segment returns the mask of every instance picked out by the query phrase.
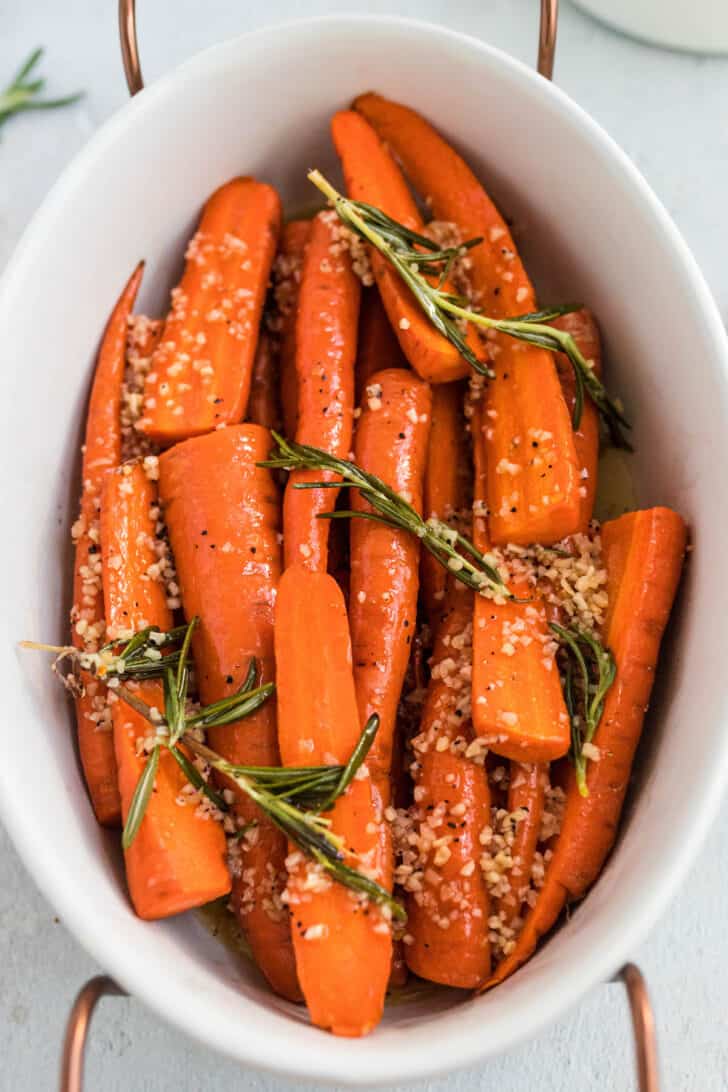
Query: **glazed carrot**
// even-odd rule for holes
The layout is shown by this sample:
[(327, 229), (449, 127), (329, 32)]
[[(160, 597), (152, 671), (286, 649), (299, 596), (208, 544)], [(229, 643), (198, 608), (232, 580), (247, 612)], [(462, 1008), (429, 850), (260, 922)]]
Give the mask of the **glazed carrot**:
[[(540, 763), (554, 760), (567, 752), (570, 741), (570, 726), (555, 658), (557, 646), (549, 630), (545, 605), (527, 581), (511, 581), (509, 587), (514, 596), (527, 602), (497, 602), (479, 595), (475, 597), (473, 636), (473, 723), (476, 734), (497, 754), (517, 762)], [(477, 546), (485, 554), (490, 548), (486, 521), (482, 515), (487, 473), (487, 458), (481, 425), (482, 403), (477, 403), (472, 420), (473, 430), (475, 513), (473, 536)]]
[[(414, 633), (417, 613), (419, 542), (407, 532), (364, 519), (352, 519), (350, 530), (350, 622), (357, 698), (362, 725), (373, 712), (380, 716), (380, 726), (368, 757), (368, 765), (386, 803), (390, 795), (390, 774), (396, 715)], [(377, 393), (364, 402), (355, 437), (354, 462), (404, 495), (419, 512), (422, 505), (422, 484), (430, 422), (431, 400), (428, 385), (404, 369), (392, 369), (372, 375), (370, 389)], [(356, 510), (368, 511), (368, 506), (354, 493), (351, 506)]]
[[(599, 452), (599, 419), (595, 404), (587, 397), (584, 402), (579, 428), (573, 432), (580, 477), (580, 518), (577, 531), (585, 532), (592, 517), (597, 487), (597, 475)], [(571, 334), (585, 359), (592, 362), (595, 374), (600, 377), (602, 373), (601, 350), (601, 340), (598, 326), (592, 313), (587, 308), (562, 316), (551, 324)], [(575, 399), (575, 381), (573, 369), (567, 357), (560, 352), (555, 357), (558, 376), (570, 415), (573, 411)]]
[[(466, 504), (467, 485), (466, 478), (469, 467), (463, 409), (465, 390), (461, 382), (435, 386), (432, 393), (432, 420), (429, 438), (423, 490), (423, 514), (426, 518), (435, 517), (448, 523)], [(423, 552), (420, 561), (420, 575), (424, 605), (430, 625), (435, 630), (438, 616), (443, 610), (447, 572), (439, 562), (427, 552)]]
[[(492, 543), (550, 544), (577, 530), (580, 516), (579, 478), (574, 439), (551, 353), (500, 334), (489, 344), (495, 379), (489, 382), (487, 391), (488, 499)], [(358, 97), (354, 108), (366, 118), (400, 161), (412, 184), (428, 199), (436, 219), (457, 224), (464, 239), (482, 236), (484, 241), (469, 252), (471, 281), (477, 304), (492, 317), (516, 316), (537, 309), (533, 289), (503, 218), (467, 164), (425, 119), (410, 109), (373, 93)]]
[[(318, 447), (333, 455), (346, 458), (350, 452), (353, 420), (354, 374), (360, 294), (360, 283), (352, 269), (348, 251), (334, 251), (335, 243), (331, 213), (321, 213), (313, 220), (302, 268), (296, 320), (295, 351), (298, 406), (296, 441)], [(284, 566), (299, 563), (318, 571), (326, 571), (329, 528), (329, 522), (317, 518), (320, 513), (331, 510), (336, 503), (337, 489), (298, 489), (301, 483), (335, 479), (333, 475), (316, 471), (297, 471), (290, 474), (283, 502)]]
[[(256, 659), (263, 683), (274, 678), (273, 609), (281, 565), (278, 539), (279, 503), (277, 490), (269, 471), (255, 465), (268, 456), (272, 444), (268, 431), (256, 425), (231, 426), (173, 447), (159, 458), (160, 488), (186, 617), (200, 616), (193, 646), (201, 699), (207, 704), (234, 692), (244, 680), (252, 657)], [(299, 999), (287, 912), (280, 902), (286, 852), (286, 839), (239, 793), (235, 807), (239, 823), (254, 822), (258, 825), (240, 843), (241, 859), (234, 878), (233, 902), (258, 964), (275, 991), (291, 999)], [(232, 762), (256, 765), (274, 765), (279, 762), (275, 704), (269, 701), (243, 722), (209, 731), (210, 747)]]
[(274, 349), (270, 335), (262, 329), (259, 336), (253, 370), (247, 416), (249, 421), (269, 429), (280, 429), (280, 421), (278, 360)]
[[(281, 757), (286, 765), (346, 763), (358, 741), (360, 725), (351, 666), (351, 650), (345, 604), (339, 587), (331, 576), (295, 565), (286, 570), (280, 582), (275, 619), (275, 637)], [(392, 954), (391, 928), (383, 915), (372, 903), (364, 903), (324, 874), (300, 852), (293, 852), (287, 862), (289, 868), (288, 903), (292, 913), (293, 940), (300, 982), (313, 1024), (344, 1036), (361, 1036), (372, 1030), (381, 1019)], [(365, 861), (379, 882), (391, 887), (391, 867), (385, 849), (384, 825), (366, 768), (364, 777), (357, 776), (329, 813), (333, 831), (344, 839), (353, 868)], [(312, 656), (305, 635), (316, 635), (316, 654)]]
[(280, 391), (285, 435), (289, 438), (295, 437), (298, 413), (298, 405), (295, 351), (296, 313), (303, 259), (311, 228), (311, 220), (293, 220), (284, 225), (281, 234), (279, 251), (274, 267), (275, 299), (280, 323), (279, 340)]
[[(160, 919), (201, 905), (229, 893), (231, 884), (226, 859), (226, 840), (221, 825), (211, 818), (197, 797), (183, 793), (188, 781), (170, 751), (161, 750), (155, 786), (134, 841), (124, 854), (129, 893), (137, 915), (146, 920)], [(110, 630), (133, 632), (153, 624), (166, 631), (172, 627), (172, 614), (167, 604), (164, 584), (148, 577), (148, 569), (158, 560), (154, 548), (155, 519), (149, 513), (157, 502), (156, 491), (139, 463), (126, 465), (107, 475), (103, 488), (100, 519), (103, 565), (103, 583), (107, 624)], [(154, 733), (149, 723), (125, 702), (117, 699), (112, 705), (113, 733), (123, 817), (125, 821), (147, 754), (137, 751), (137, 743)], [(157, 680), (130, 686), (147, 705), (164, 709), (163, 687)]]
[(571, 771), (568, 778), (563, 822), (543, 885), (528, 916), (513, 952), (500, 965), (485, 987), (501, 982), (531, 956), (540, 938), (552, 928), (567, 900), (581, 899), (599, 875), (613, 843), (653, 683), (660, 645), (679, 581), (686, 541), (686, 527), (680, 516), (665, 507), (630, 513), (602, 526), (603, 555), (608, 577), (609, 609), (602, 636), (616, 661), (617, 676), (607, 695), (604, 710), (593, 741), (601, 757), (587, 763), (588, 796), (581, 796)]
[[(103, 602), (98, 520), (102, 484), (108, 471), (119, 464), (121, 456), (121, 396), (125, 366), (128, 323), (143, 273), (143, 263), (139, 263), (127, 283), (109, 318), (99, 350), (88, 410), (82, 464), (82, 491), (79, 517), (73, 529), (75, 548), (73, 602), (71, 613), (72, 642), (75, 646), (95, 651), (103, 641)], [(98, 821), (104, 825), (118, 825), (121, 813), (111, 722), (106, 705), (106, 688), (85, 672), (82, 676), (85, 692), (76, 699), (76, 717), (80, 757), (91, 802)]]
[(362, 293), (355, 372), (355, 396), (357, 401), (361, 400), (371, 376), (377, 371), (393, 367), (408, 367), (407, 361), (403, 354), (383, 306), (378, 288), (367, 288)]
[(524, 899), (528, 891), (535, 852), (538, 844), (543, 812), (545, 787), (548, 779), (548, 768), (542, 765), (511, 762), (507, 809), (511, 816), (515, 817), (515, 827), (511, 854), (513, 861), (511, 868), (503, 876), (508, 889), (498, 900), (497, 911), (503, 923), (509, 927), (519, 915)]
[(417, 839), (416, 883), (408, 882), (411, 892), (407, 901), (409, 942), (404, 950), (410, 970), (422, 977), (452, 987), (473, 988), (483, 983), (490, 970), (489, 924), (489, 896), (480, 863), (480, 834), (490, 823), (490, 793), (481, 755), (479, 763), (464, 753), (473, 738), (468, 712), (470, 683), (467, 672), (472, 628), (472, 593), (450, 583), (448, 590), (448, 608), (440, 624), (432, 660), (432, 672), (419, 733), (413, 742), (416, 756), (414, 820)]
[(163, 446), (243, 419), (247, 408), (260, 319), (280, 226), (281, 212), (279, 197), (273, 188), (252, 178), (236, 178), (223, 185), (207, 200), (198, 229), (187, 247), (185, 271), (179, 284), (172, 292), (171, 308), (145, 384), (144, 416), (140, 421), (140, 429)]
[[(353, 199), (374, 205), (395, 220), (418, 232), (423, 232), (424, 225), (414, 200), (399, 169), (371, 126), (353, 111), (342, 111), (333, 116), (331, 125), (334, 144), (341, 161), (348, 194)], [(443, 382), (468, 375), (470, 368), (454, 346), (436, 331), (396, 272), (378, 252), (371, 252), (372, 268), (385, 310), (404, 354), (410, 364), (421, 377), (433, 382)]]

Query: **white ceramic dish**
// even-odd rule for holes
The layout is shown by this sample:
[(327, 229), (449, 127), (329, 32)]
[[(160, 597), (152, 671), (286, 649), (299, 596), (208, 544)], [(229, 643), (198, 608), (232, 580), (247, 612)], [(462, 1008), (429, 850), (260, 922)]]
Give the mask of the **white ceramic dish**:
[[(689, 866), (716, 810), (728, 765), (727, 688), (722, 652), (728, 585), (721, 577), (728, 511), (720, 501), (728, 471), (724, 439), (728, 405), (728, 349), (716, 309), (693, 260), (669, 218), (636, 170), (603, 131), (557, 88), (493, 48), (449, 31), (403, 20), (332, 17), (263, 30), (208, 50), (140, 94), (99, 131), (53, 189), (25, 236), (0, 285), (3, 500), (7, 523), (0, 547), (4, 580), (0, 674), (5, 726), (0, 792), (2, 815), (28, 867), (69, 928), (124, 987), (171, 1022), (245, 1064), (343, 1086), (401, 1081), (472, 1063), (532, 1035), (616, 969), (650, 928)], [(638, 779), (617, 849), (585, 905), (525, 969), (495, 992), (472, 1003), (450, 995), (393, 1008), (376, 1034), (364, 1041), (339, 1041), (309, 1027), (304, 1012), (272, 997), (251, 968), (240, 965), (191, 917), (152, 926), (135, 919), (126, 900), (115, 839), (97, 828), (82, 790), (66, 699), (41, 659), (16, 650), (19, 637), (63, 640), (69, 587), (69, 527), (76, 504), (79, 431), (94, 354), (109, 307), (139, 256), (150, 259), (141, 308), (159, 314), (201, 201), (219, 182), (239, 172), (253, 172), (278, 186), (291, 207), (310, 199), (304, 168), (314, 164), (336, 173), (326, 123), (332, 111), (368, 87), (415, 105), (459, 144), (516, 224), (544, 300), (582, 297), (597, 311), (607, 336), (610, 381), (628, 405), (639, 447), (635, 462), (639, 499), (676, 506), (697, 530), (691, 561), (644, 741)]]

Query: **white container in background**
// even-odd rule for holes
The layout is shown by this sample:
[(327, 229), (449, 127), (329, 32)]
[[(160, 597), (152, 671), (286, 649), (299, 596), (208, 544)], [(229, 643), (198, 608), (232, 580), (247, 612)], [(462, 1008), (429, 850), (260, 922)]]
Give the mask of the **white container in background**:
[(681, 50), (710, 54), (728, 53), (728, 0), (574, 0), (575, 4), (616, 29), (645, 40), (656, 45)]

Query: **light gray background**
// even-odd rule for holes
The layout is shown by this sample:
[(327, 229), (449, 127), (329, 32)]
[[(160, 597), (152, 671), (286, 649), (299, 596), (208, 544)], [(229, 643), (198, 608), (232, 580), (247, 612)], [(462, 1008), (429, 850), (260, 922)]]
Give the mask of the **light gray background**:
[[(709, 280), (725, 319), (728, 314), (728, 59), (706, 59), (655, 50), (615, 35), (564, 3), (555, 79), (607, 129), (640, 167), (677, 222)], [(43, 66), (55, 94), (85, 87), (84, 103), (59, 113), (26, 115), (7, 124), (0, 140), (0, 264), (2, 268), (29, 218), (64, 165), (126, 97), (117, 44), (115, 0), (0, 0), (0, 83), (4, 83), (34, 45), (48, 48)], [(633, 955), (648, 977), (657, 1013), (665, 1087), (673, 1092), (715, 1092), (728, 1088), (728, 805), (681, 892), (647, 942)], [(65, 1018), (77, 988), (98, 969), (35, 889), (4, 832), (0, 828), (0, 1089), (55, 1089), (59, 1050)], [(408, 3), (329, 3), (268, 0), (263, 4), (210, 0), (140, 0), (140, 38), (145, 75), (151, 80), (202, 47), (255, 26), (297, 16), (347, 10), (404, 14), (438, 21), (480, 37), (531, 63), (535, 56), (538, 0), (419, 0)], [(481, 1068), (418, 1086), (418, 1092), (481, 1090), (563, 1092), (635, 1088), (626, 1002), (619, 986), (598, 986), (572, 1013), (528, 1045)], [(250, 1074), (180, 1036), (133, 1000), (105, 1000), (96, 1017), (87, 1068), (87, 1089), (163, 1092), (246, 1088), (262, 1092), (282, 1092), (295, 1087), (263, 1075)], [(673, 366), (690, 366), (690, 361), (665, 361), (665, 383)]]

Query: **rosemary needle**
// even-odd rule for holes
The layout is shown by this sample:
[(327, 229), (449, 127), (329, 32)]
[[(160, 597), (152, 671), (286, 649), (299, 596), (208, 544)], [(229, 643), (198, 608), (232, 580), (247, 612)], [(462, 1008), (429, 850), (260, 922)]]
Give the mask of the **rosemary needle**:
[(613, 655), (595, 636), (578, 627), (565, 627), (552, 622), (549, 627), (559, 639), (564, 657), (564, 695), (571, 726), (571, 757), (575, 770), (576, 781), (580, 794), (586, 797), (589, 793), (586, 777), (587, 756), (584, 752), (585, 745), (591, 745), (602, 715), (606, 696), (616, 677), (616, 666)]
[[(372, 520), (405, 530), (418, 538), (426, 549), (459, 581), (480, 594), (502, 599), (514, 599), (500, 575), (494, 559), (480, 552), (471, 541), (447, 524), (435, 518), (424, 520), (412, 506), (380, 479), (351, 462), (336, 457), (318, 448), (288, 441), (272, 430), (272, 434), (279, 451), (258, 465), (287, 470), (302, 469), (330, 471), (344, 479), (335, 483), (337, 488), (356, 487), (374, 511), (339, 510), (321, 514), (318, 518), (360, 518)], [(299, 483), (295, 488), (328, 488), (330, 482)]]
[[(576, 309), (576, 305), (551, 308), (509, 318), (497, 319), (468, 308), (467, 301), (444, 290), (443, 283), (457, 252), (479, 244), (480, 239), (467, 240), (462, 247), (442, 250), (425, 237), (411, 231), (373, 206), (351, 200), (338, 192), (318, 170), (311, 170), (307, 177), (327, 198), (343, 223), (377, 249), (396, 270), (436, 329), (451, 342), (475, 371), (494, 379), (494, 373), (467, 348), (459, 323), (468, 322), (483, 328), (496, 331), (552, 352), (563, 352), (569, 360), (575, 375), (575, 400), (572, 423), (575, 430), (580, 426), (585, 394), (593, 401), (616, 446), (631, 449), (623, 430), (630, 427), (619, 405), (614, 401), (581, 352), (571, 334), (549, 325), (551, 320)], [(437, 283), (431, 283), (424, 274), (431, 274), (440, 269), (441, 275)], [(414, 247), (427, 248), (431, 253), (424, 253)]]
[(0, 94), (0, 128), (11, 116), (27, 110), (53, 109), (69, 105), (77, 101), (83, 96), (83, 91), (55, 99), (41, 99), (37, 97), (45, 87), (45, 80), (41, 78), (31, 78), (35, 69), (43, 54), (43, 48), (34, 50), (8, 85)]

